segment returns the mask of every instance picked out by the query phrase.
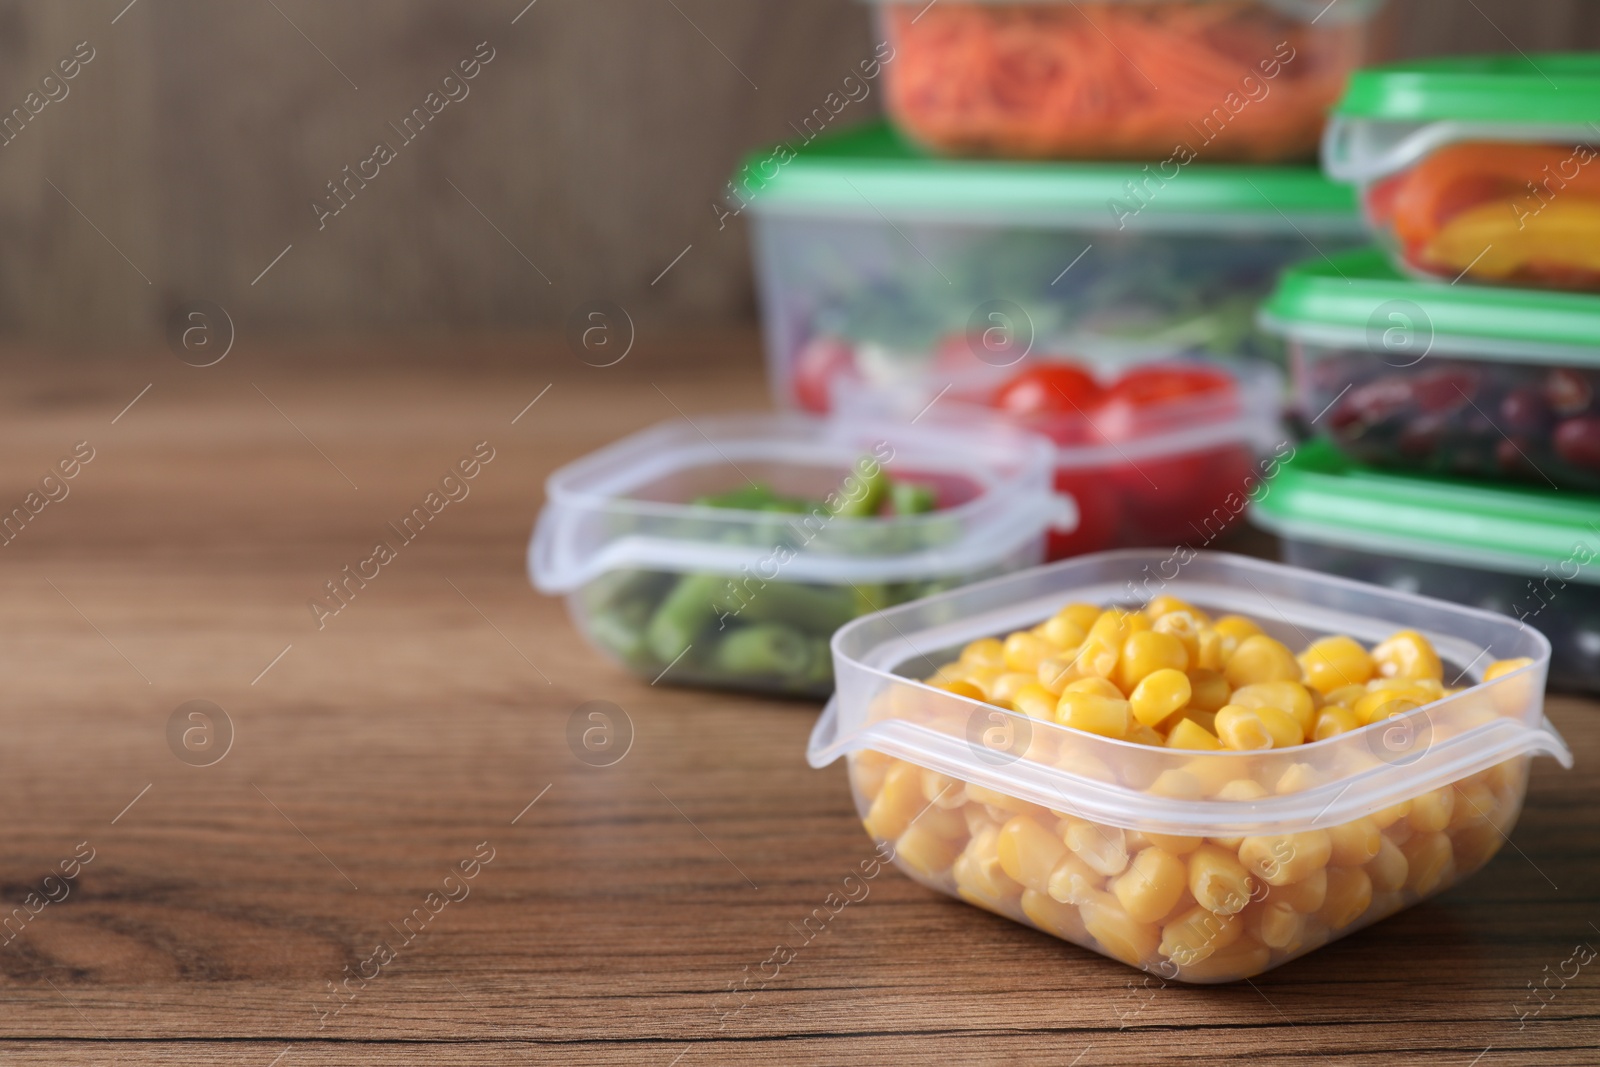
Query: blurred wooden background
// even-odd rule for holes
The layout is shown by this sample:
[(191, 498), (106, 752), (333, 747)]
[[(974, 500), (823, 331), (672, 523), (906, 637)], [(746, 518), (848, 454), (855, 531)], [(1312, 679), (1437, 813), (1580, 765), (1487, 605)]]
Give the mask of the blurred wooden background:
[[(749, 318), (754, 313), (743, 225), (719, 229), (712, 205), (745, 150), (782, 137), (872, 51), (870, 8), (856, 0), (498, 0), (50, 0), (0, 0), (0, 114), (9, 113), (82, 40), (96, 56), (0, 153), (0, 334), (50, 346), (155, 341), (172, 309), (199, 297), (225, 305), (243, 334), (374, 334), (547, 328), (590, 299), (616, 300), (638, 320), (682, 323)], [(1600, 45), (1600, 6), (1587, 0), (1393, 0), (1382, 24), (1382, 55), (1590, 48)], [(343, 168), (364, 159), (455, 65), (485, 40), (495, 52), (462, 99), (451, 104), (321, 231), (310, 203)], [(840, 122), (876, 111), (875, 95), (841, 116)]]

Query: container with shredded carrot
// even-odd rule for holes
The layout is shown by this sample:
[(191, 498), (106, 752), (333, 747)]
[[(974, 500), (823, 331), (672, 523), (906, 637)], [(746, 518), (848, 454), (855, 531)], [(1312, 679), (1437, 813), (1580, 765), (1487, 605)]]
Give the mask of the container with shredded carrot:
[(1367, 25), (1384, 0), (1007, 0), (879, 0), (881, 33), (894, 50), (885, 65), (890, 115), (905, 133), (936, 152), (965, 156), (1074, 159), (1154, 159), (1271, 162), (1313, 158), (1326, 114), (1363, 55)]

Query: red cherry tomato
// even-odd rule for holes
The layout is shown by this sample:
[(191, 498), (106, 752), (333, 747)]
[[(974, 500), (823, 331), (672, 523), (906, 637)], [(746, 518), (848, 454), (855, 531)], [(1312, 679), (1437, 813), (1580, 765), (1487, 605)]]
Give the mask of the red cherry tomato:
[(1037, 365), (1018, 374), (998, 390), (992, 400), (993, 406), (1013, 415), (1028, 416), (1044, 414), (1087, 413), (1100, 403), (1103, 391), (1093, 376), (1081, 367), (1068, 362), (1052, 362)]
[[(1127, 372), (1112, 385), (1094, 416), (1095, 425), (1102, 438), (1111, 442), (1121, 442), (1152, 433), (1182, 428), (1172, 420), (1162, 419), (1162, 409), (1202, 401), (1222, 401), (1237, 398), (1237, 389), (1232, 378), (1224, 371), (1202, 366), (1160, 364), (1135, 368)], [(1193, 424), (1193, 418), (1183, 418), (1181, 424)]]
[(1118, 534), (1123, 522), (1121, 490), (1106, 478), (1104, 469), (1099, 468), (1058, 469), (1055, 476), (1055, 489), (1074, 497), (1079, 517), (1077, 527), (1071, 533), (1049, 532), (1046, 557), (1051, 561), (1110, 548), (1118, 544)]
[(836, 337), (818, 336), (809, 340), (796, 355), (791, 384), (796, 401), (805, 410), (825, 415), (830, 410), (832, 382), (838, 377), (855, 375), (856, 365), (854, 349), (848, 341)]

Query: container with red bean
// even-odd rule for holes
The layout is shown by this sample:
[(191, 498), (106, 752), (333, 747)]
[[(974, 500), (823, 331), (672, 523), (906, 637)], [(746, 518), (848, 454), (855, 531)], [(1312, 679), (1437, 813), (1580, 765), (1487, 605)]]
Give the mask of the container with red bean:
[(1444, 891), (1490, 861), (1509, 837), (1520, 813), (1533, 754), (1572, 758), (1542, 711), (1549, 644), (1540, 634), (1502, 616), (1269, 563), (1219, 554), (1126, 551), (1085, 556), (888, 610), (844, 626), (832, 640), (838, 690), (812, 735), (808, 758), (818, 768), (847, 755), (854, 799), (867, 831), (910, 877), (935, 889), (1130, 965), (1184, 982), (1213, 983), (1250, 978)]
[(1600, 490), (1600, 296), (1580, 293), (1442, 285), (1405, 278), (1372, 250), (1309, 263), (1287, 271), (1263, 310), (1263, 325), (1289, 340), (1299, 412), (1311, 428), (1352, 458), (1368, 464), (1439, 474), (1514, 480), (1549, 487)]

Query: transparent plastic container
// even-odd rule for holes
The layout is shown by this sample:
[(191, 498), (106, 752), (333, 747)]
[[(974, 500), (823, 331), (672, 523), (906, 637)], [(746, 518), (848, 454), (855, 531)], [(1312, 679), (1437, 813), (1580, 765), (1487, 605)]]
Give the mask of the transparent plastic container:
[[(815, 696), (833, 689), (827, 640), (836, 628), (863, 613), (1040, 562), (1049, 526), (1075, 522), (1073, 503), (1050, 490), (1050, 452), (1045, 442), (1001, 428), (980, 432), (832, 423), (791, 415), (751, 414), (674, 421), (630, 436), (554, 472), (529, 549), (529, 575), (542, 592), (566, 595), (572, 619), (591, 644), (644, 679)], [(878, 468), (892, 479), (932, 487), (938, 507), (924, 513), (852, 518), (826, 503), (856, 496)], [(796, 513), (704, 506), (695, 500), (748, 485), (818, 502), (820, 506)]]
[(1367, 24), (1382, 0), (1095, 0), (939, 0), (879, 0), (879, 36), (893, 49), (882, 66), (888, 82), (887, 111), (905, 133), (933, 150), (954, 155), (1063, 159), (1165, 159), (1180, 146), (1213, 161), (1277, 162), (1312, 158), (1325, 114), (1364, 55)]
[(1600, 292), (1600, 162), (1595, 116), (1600, 114), (1600, 56), (1591, 53), (1438, 58), (1369, 69), (1355, 74), (1326, 131), (1322, 158), (1330, 176), (1359, 185), (1364, 215), (1400, 270), (1422, 277), (1489, 284)]
[[(1143, 970), (1185, 982), (1212, 983), (1250, 978), (1443, 891), (1485, 864), (1507, 839), (1521, 810), (1532, 754), (1550, 754), (1570, 767), (1570, 753), (1542, 712), (1549, 645), (1539, 633), (1501, 616), (1262, 561), (1202, 552), (1177, 565), (1165, 552), (1114, 552), (1072, 560), (895, 608), (843, 627), (832, 641), (838, 690), (812, 735), (807, 758), (815, 768), (847, 755), (857, 807), (872, 838), (892, 848), (897, 866), (922, 884)], [(1405, 714), (1315, 743), (1263, 751), (1203, 751), (1151, 747), (1081, 732), (917, 682), (973, 640), (1038, 624), (1069, 602), (1138, 605), (1156, 593), (1174, 595), (1208, 612), (1248, 614), (1270, 635), (1294, 646), (1336, 632), (1370, 644), (1406, 627), (1429, 637), (1451, 674), (1476, 682), (1492, 659), (1527, 657), (1528, 665)], [(1158, 919), (1141, 920), (1125, 902), (1151, 848), (1184, 865), (1189, 895)]]
[[(752, 155), (733, 185), (728, 211), (749, 212), (772, 392), (779, 406), (824, 412), (835, 379), (892, 387), (920, 379), (1015, 362), (1026, 352), (1111, 365), (1193, 356), (1282, 362), (1280, 342), (1256, 329), (1255, 310), (1283, 267), (1306, 258), (1356, 247), (1365, 241), (1353, 190), (1308, 167), (1242, 167), (1208, 164), (1067, 164), (937, 160), (925, 157), (878, 124)], [(1000, 353), (991, 344), (997, 325), (1009, 336)]]
[(1215, 375), (1233, 384), (1218, 392), (1130, 406), (1112, 398), (1097, 408), (1023, 416), (997, 410), (988, 403), (998, 385), (1017, 370), (1044, 364), (1030, 360), (1013, 368), (942, 380), (932, 376), (919, 388), (874, 388), (846, 383), (836, 390), (834, 407), (842, 419), (891, 417), (923, 424), (982, 425), (999, 421), (1047, 438), (1054, 444), (1055, 490), (1075, 500), (1079, 518), (1075, 529), (1051, 533), (1047, 557), (1053, 560), (1112, 548), (1211, 544), (1242, 521), (1249, 492), (1276, 469), (1275, 458), (1293, 450), (1279, 416), (1283, 384), (1274, 369), (1265, 364), (1224, 365), (1203, 359), (1144, 365), (1142, 371), (1170, 368)]
[(1250, 509), (1251, 522), (1280, 536), (1285, 561), (1310, 569), (1499, 612), (1542, 631), (1552, 643), (1550, 685), (1563, 690), (1600, 691), (1600, 500), (1584, 494), (1376, 471), (1354, 465), (1322, 444), (1306, 446), (1284, 464)]
[(1600, 296), (1517, 289), (1436, 285), (1402, 277), (1374, 250), (1304, 264), (1287, 272), (1263, 309), (1263, 327), (1284, 335), (1291, 345), (1297, 408), (1313, 429), (1351, 457), (1365, 463), (1420, 472), (1512, 480), (1548, 487), (1600, 490)]

